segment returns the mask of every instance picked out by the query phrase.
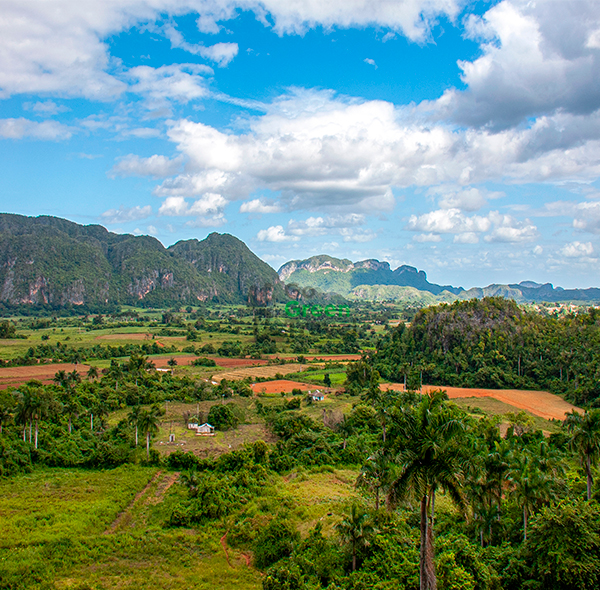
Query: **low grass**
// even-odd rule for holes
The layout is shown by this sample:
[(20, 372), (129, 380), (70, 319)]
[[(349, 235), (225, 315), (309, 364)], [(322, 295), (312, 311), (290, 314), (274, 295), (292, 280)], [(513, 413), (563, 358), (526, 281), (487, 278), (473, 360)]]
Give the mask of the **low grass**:
[(509, 413), (516, 414), (523, 412), (533, 420), (534, 427), (543, 431), (553, 433), (562, 431), (560, 424), (544, 419), (529, 412), (508, 404), (502, 402), (490, 397), (475, 397), (471, 398), (456, 398), (451, 401), (468, 412), (477, 414), (481, 413), (492, 416), (504, 416)]
[(39, 469), (30, 474), (14, 477), (9, 480), (0, 480), (0, 548), (103, 532), (115, 518), (118, 512), (126, 507), (134, 497), (137, 490), (143, 488), (155, 473), (157, 469), (132, 466), (124, 466), (112, 470), (92, 471), (73, 469)]
[(330, 536), (334, 534), (334, 526), (341, 518), (349, 502), (359, 497), (359, 493), (355, 490), (354, 485), (358, 472), (347, 469), (332, 469), (309, 471), (300, 468), (292, 472), (282, 479), (279, 485), (279, 490), (283, 497), (290, 499), (295, 507), (293, 515), (298, 524), (298, 529), (304, 537), (318, 522), (322, 524), (324, 534)]
[[(92, 471), (80, 469), (39, 469), (30, 474), (0, 481), (0, 527), (3, 533), (0, 543), (0, 588), (15, 590), (106, 590), (110, 589), (153, 590), (160, 588), (176, 590), (198, 589), (257, 590), (261, 587), (260, 575), (253, 569), (241, 564), (235, 551), (230, 551), (230, 566), (218, 541), (224, 532), (217, 523), (198, 530), (165, 528), (165, 523), (174, 504), (186, 494), (183, 486), (175, 485), (168, 486), (176, 475), (168, 472), (157, 474), (156, 468), (127, 465), (112, 470)], [(113, 528), (111, 524), (120, 512), (118, 526)], [(132, 506), (132, 501), (140, 491), (144, 492)]]

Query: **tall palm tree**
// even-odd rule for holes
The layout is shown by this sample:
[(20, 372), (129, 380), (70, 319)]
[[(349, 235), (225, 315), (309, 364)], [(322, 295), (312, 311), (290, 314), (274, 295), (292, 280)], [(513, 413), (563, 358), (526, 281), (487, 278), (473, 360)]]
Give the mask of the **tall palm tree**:
[(357, 559), (357, 553), (363, 547), (367, 547), (370, 543), (370, 538), (375, 531), (370, 515), (356, 504), (352, 504), (350, 514), (337, 524), (335, 528), (344, 542), (350, 545), (352, 560), (352, 571), (356, 571)]
[(523, 521), (524, 541), (527, 541), (527, 530), (529, 517), (535, 509), (542, 503), (549, 500), (552, 496), (552, 489), (553, 477), (543, 472), (533, 457), (528, 451), (515, 454), (514, 463), (507, 473), (507, 478), (513, 485), (513, 495), (523, 512)]
[(0, 405), (0, 434), (2, 434), (3, 430), (3, 426), (9, 419), (11, 415), (10, 411), (8, 407), (2, 405), (1, 407)]
[(150, 442), (151, 436), (159, 431), (160, 417), (164, 414), (164, 410), (159, 405), (155, 404), (148, 410), (142, 409), (139, 414), (138, 421), (139, 427), (142, 433), (146, 438), (146, 442), (147, 460), (149, 460)]
[(461, 438), (465, 430), (465, 419), (458, 409), (445, 403), (447, 396), (444, 391), (434, 391), (422, 397), (417, 407), (401, 407), (393, 417), (395, 422), (393, 426), (394, 446), (398, 451), (397, 462), (400, 468), (400, 474), (391, 485), (387, 498), (392, 506), (412, 496), (420, 502), (420, 590), (437, 590), (437, 581), (434, 562), (433, 534), (435, 510), (435, 495), (438, 488), (445, 489), (453, 500), (463, 509), (465, 505), (462, 487), (467, 460), (465, 454), (465, 445), (461, 445)]
[(345, 451), (347, 443), (347, 438), (354, 432), (354, 427), (351, 421), (344, 413), (342, 421), (338, 423), (337, 428), (338, 432), (343, 436), (343, 448)]
[(98, 371), (97, 367), (91, 365), (86, 374), (88, 380), (91, 381), (97, 378), (98, 378)]
[(26, 433), (31, 413), (30, 408), (30, 393), (25, 389), (16, 391), (17, 401), (15, 416), (16, 423), (23, 425), (23, 431), (22, 438), (25, 443), (27, 440)]
[(356, 481), (356, 486), (368, 489), (375, 494), (375, 507), (378, 511), (380, 504), (380, 494), (386, 490), (392, 478), (393, 463), (391, 462), (389, 457), (384, 450), (380, 450), (369, 457), (361, 469)]
[(72, 432), (72, 418), (78, 416), (82, 411), (82, 407), (78, 399), (71, 395), (63, 402), (63, 413), (68, 416), (68, 430), (70, 435)]
[(138, 405), (133, 408), (127, 417), (129, 424), (135, 426), (135, 446), (138, 447), (138, 433), (140, 417), (140, 414), (142, 410), (141, 406)]
[(15, 409), (15, 401), (14, 394), (11, 392), (5, 390), (0, 392), (0, 434), (2, 434), (3, 426), (9, 421), (12, 416)]
[(108, 371), (108, 375), (115, 380), (115, 391), (119, 390), (118, 389), (119, 382), (122, 378), (124, 374), (121, 366), (115, 359), (111, 359), (111, 363)]
[(81, 382), (81, 376), (75, 368), (73, 371), (67, 374), (68, 379), (70, 384), (73, 385), (77, 384)]
[(591, 498), (593, 480), (592, 471), (592, 467), (595, 466), (600, 456), (600, 409), (594, 409), (582, 415), (574, 411), (567, 415), (564, 424), (571, 437), (569, 442), (572, 449), (579, 454), (581, 462), (585, 468), (587, 479), (587, 496), (588, 502)]
[(198, 494), (198, 490), (200, 482), (200, 474), (195, 465), (189, 469), (181, 473), (180, 479), (181, 483), (187, 487), (191, 498), (195, 498)]

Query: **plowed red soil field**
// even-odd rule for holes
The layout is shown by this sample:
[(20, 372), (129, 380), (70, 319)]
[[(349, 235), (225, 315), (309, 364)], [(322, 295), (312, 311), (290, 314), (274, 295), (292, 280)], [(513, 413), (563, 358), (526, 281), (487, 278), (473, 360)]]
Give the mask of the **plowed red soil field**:
[[(347, 354), (345, 355), (301, 355), (307, 360), (311, 360), (318, 359), (326, 361), (352, 361), (361, 359), (361, 354)], [(293, 356), (289, 355), (276, 355), (272, 354), (274, 355), (269, 355), (269, 358), (296, 358), (300, 355)]]
[(30, 380), (38, 380), (44, 383), (50, 383), (58, 371), (63, 370), (67, 372), (71, 372), (76, 369), (80, 375), (84, 376), (89, 369), (89, 366), (80, 364), (56, 363), (58, 364), (47, 364), (19, 367), (0, 368), (0, 389), (5, 389), (9, 386), (17, 386)]
[(296, 388), (304, 391), (317, 389), (317, 385), (311, 385), (304, 383), (297, 382), (289, 380), (278, 380), (274, 381), (262, 382), (251, 384), (252, 390), (256, 393), (263, 391), (268, 394), (284, 392), (289, 393)]
[[(233, 368), (257, 366), (268, 364), (268, 360), (260, 359), (221, 358), (211, 357), (216, 362), (217, 366), (225, 368)], [(186, 366), (191, 364), (196, 357), (191, 355), (183, 356), (174, 355), (173, 357), (150, 357), (150, 360), (154, 363), (157, 368), (169, 368), (168, 361), (173, 358), (177, 361), (178, 366)]]
[[(526, 410), (537, 416), (547, 419), (553, 419), (564, 420), (565, 414), (574, 410), (583, 411), (560, 397), (544, 391), (510, 390), (501, 390), (477, 388), (467, 388), (431, 386), (425, 385), (422, 389), (426, 392), (437, 389), (442, 389), (446, 391), (450, 399), (459, 398), (469, 398), (490, 397), (519, 409)], [(383, 384), (379, 387), (383, 389), (403, 390), (403, 384)]]

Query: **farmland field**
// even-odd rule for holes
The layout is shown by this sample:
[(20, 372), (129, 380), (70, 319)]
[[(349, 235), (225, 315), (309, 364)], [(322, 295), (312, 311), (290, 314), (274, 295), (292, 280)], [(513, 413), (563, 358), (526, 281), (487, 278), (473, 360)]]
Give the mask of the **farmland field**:
[[(549, 420), (564, 420), (566, 414), (574, 410), (582, 411), (581, 409), (567, 402), (559, 396), (543, 391), (513, 390), (501, 390), (477, 388), (464, 388), (440, 386), (432, 386), (424, 385), (423, 390), (427, 392), (439, 389), (446, 391), (450, 399), (471, 398), (491, 398), (517, 409), (525, 410), (536, 416)], [(381, 389), (404, 390), (403, 384), (385, 383), (380, 385)]]

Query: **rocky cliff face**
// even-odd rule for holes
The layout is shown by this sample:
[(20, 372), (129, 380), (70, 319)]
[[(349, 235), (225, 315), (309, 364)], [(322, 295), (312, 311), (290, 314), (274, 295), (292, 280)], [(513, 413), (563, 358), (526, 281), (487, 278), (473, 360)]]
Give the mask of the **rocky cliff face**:
[(318, 256), (303, 260), (296, 260), (285, 264), (279, 270), (279, 278), (287, 283), (295, 283), (302, 287), (311, 287), (326, 291), (333, 291), (344, 296), (350, 296), (355, 288), (362, 285), (370, 286), (377, 285), (391, 285), (411, 287), (437, 295), (443, 291), (448, 290), (453, 293), (460, 293), (462, 289), (449, 286), (441, 286), (429, 283), (425, 272), (418, 270), (414, 267), (403, 265), (392, 271), (389, 264), (375, 259), (368, 259), (354, 263), (346, 259), (338, 259), (327, 256)]
[(212, 234), (203, 241), (190, 240), (165, 249), (159, 241), (151, 237), (113, 234), (100, 226), (84, 226), (54, 217), (28, 217), (0, 213), (0, 302), (16, 305), (28, 304), (60, 306), (67, 305), (95, 305), (133, 303), (164, 305), (210, 301), (215, 298), (225, 302), (246, 302), (250, 299), (257, 305), (265, 305), (284, 294), (276, 272), (252, 253), (240, 240), (228, 235)]

